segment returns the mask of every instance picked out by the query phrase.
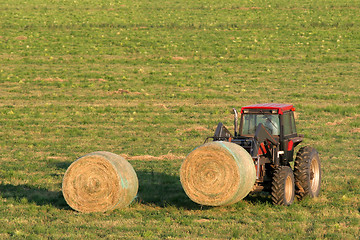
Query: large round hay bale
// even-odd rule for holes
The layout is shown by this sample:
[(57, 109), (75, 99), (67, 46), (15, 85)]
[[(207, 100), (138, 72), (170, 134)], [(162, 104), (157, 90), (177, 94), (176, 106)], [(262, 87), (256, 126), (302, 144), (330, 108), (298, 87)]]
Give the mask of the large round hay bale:
[(186, 158), (182, 164), (180, 171), (180, 178), (183, 188), (190, 199), (195, 202), (202, 205), (215, 206), (229, 205), (239, 201), (249, 194), (254, 185), (256, 178), (256, 173), (254, 164), (252, 159), (248, 152), (240, 146), (233, 143), (216, 141), (216, 142), (207, 143), (193, 150)]
[(62, 188), (63, 196), (70, 207), (77, 211), (86, 213), (93, 212), (103, 212), (128, 206), (136, 196), (138, 189), (138, 179), (136, 173), (130, 163), (120, 156), (109, 152), (100, 151), (88, 154), (78, 159), (70, 165), (65, 174), (63, 179)]

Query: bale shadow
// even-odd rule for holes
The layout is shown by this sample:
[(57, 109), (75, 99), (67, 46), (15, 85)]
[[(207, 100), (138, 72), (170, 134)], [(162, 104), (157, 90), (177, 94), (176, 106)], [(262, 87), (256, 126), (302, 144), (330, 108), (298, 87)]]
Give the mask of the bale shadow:
[(54, 168), (63, 170), (67, 170), (69, 167), (73, 162), (74, 161), (69, 161), (53, 160), (52, 158), (52, 160), (48, 162), (48, 166), (50, 167), (54, 167)]
[[(186, 210), (203, 210), (210, 209), (213, 207), (199, 205), (191, 200), (184, 191), (180, 182), (179, 176), (155, 172), (137, 171), (137, 175), (139, 180), (139, 188), (136, 202), (147, 205), (154, 205), (163, 208), (171, 206)], [(0, 184), (0, 197), (8, 199), (12, 199), (18, 202), (25, 202), (34, 203), (39, 206), (50, 205), (61, 210), (67, 210), (71, 209), (66, 202), (61, 191), (50, 191), (44, 188), (24, 184), (20, 185), (4, 184)], [(250, 194), (241, 201), (249, 201), (254, 204), (271, 204), (271, 197), (265, 193), (253, 193), (255, 194)]]
[(69, 209), (69, 208), (63, 196), (61, 191), (50, 191), (46, 189), (32, 186), (30, 185), (20, 185), (4, 184), (0, 184), (0, 197), (8, 199), (13, 199), (19, 202), (26, 201), (32, 203), (34, 203), (39, 206), (51, 205), (59, 209)]
[(137, 201), (142, 204), (155, 205), (161, 207), (173, 206), (184, 209), (189, 210), (203, 209), (208, 208), (197, 204), (190, 200), (184, 191), (180, 182), (179, 176), (166, 174), (157, 172), (137, 171), (137, 174), (139, 182), (139, 189), (137, 197)]
[[(173, 206), (187, 210), (201, 210), (210, 209), (214, 207), (200, 205), (194, 202), (187, 196), (182, 187), (179, 176), (156, 172), (137, 171), (137, 175), (139, 180), (139, 188), (137, 201), (142, 204), (155, 205), (161, 207)], [(270, 194), (266, 192), (259, 192), (257, 193), (251, 193), (242, 200), (253, 204), (262, 204), (266, 205), (272, 203)]]

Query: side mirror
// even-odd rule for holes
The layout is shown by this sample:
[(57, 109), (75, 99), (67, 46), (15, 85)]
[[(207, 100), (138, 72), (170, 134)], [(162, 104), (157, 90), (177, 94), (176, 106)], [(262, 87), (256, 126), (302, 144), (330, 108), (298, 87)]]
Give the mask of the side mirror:
[(231, 111), (233, 115), (234, 113), (234, 134), (235, 138), (237, 136), (238, 124), (238, 113), (236, 109), (234, 107)]

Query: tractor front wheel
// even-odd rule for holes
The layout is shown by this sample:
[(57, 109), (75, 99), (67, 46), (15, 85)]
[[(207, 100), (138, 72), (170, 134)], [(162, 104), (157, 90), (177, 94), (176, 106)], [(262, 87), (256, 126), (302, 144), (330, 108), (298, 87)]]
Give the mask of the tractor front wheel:
[(294, 200), (295, 192), (294, 175), (292, 169), (288, 166), (280, 166), (274, 171), (271, 190), (272, 202), (277, 205), (283, 205), (287, 206), (292, 204)]
[(299, 200), (302, 200), (304, 197), (309, 196), (313, 198), (318, 196), (320, 192), (321, 184), (321, 165), (319, 155), (317, 151), (313, 147), (307, 146), (300, 149), (297, 154), (294, 165), (294, 170), (296, 189), (296, 195)]

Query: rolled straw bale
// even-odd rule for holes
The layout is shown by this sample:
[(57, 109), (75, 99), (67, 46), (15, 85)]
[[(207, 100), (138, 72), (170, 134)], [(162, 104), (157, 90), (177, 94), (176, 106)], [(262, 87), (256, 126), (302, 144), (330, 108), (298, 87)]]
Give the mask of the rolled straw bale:
[(185, 192), (191, 200), (201, 205), (216, 206), (229, 205), (239, 201), (249, 194), (254, 185), (256, 178), (256, 173), (254, 164), (252, 159), (248, 152), (240, 146), (235, 143), (215, 141), (216, 142), (207, 143), (193, 150), (186, 158), (182, 164), (180, 171), (180, 177), (181, 183)]
[(93, 212), (103, 212), (128, 206), (136, 196), (138, 189), (138, 179), (136, 173), (130, 163), (120, 156), (109, 152), (100, 151), (91, 153), (79, 158), (69, 166), (63, 178), (62, 187), (63, 196), (70, 207), (77, 211), (86, 213)]

